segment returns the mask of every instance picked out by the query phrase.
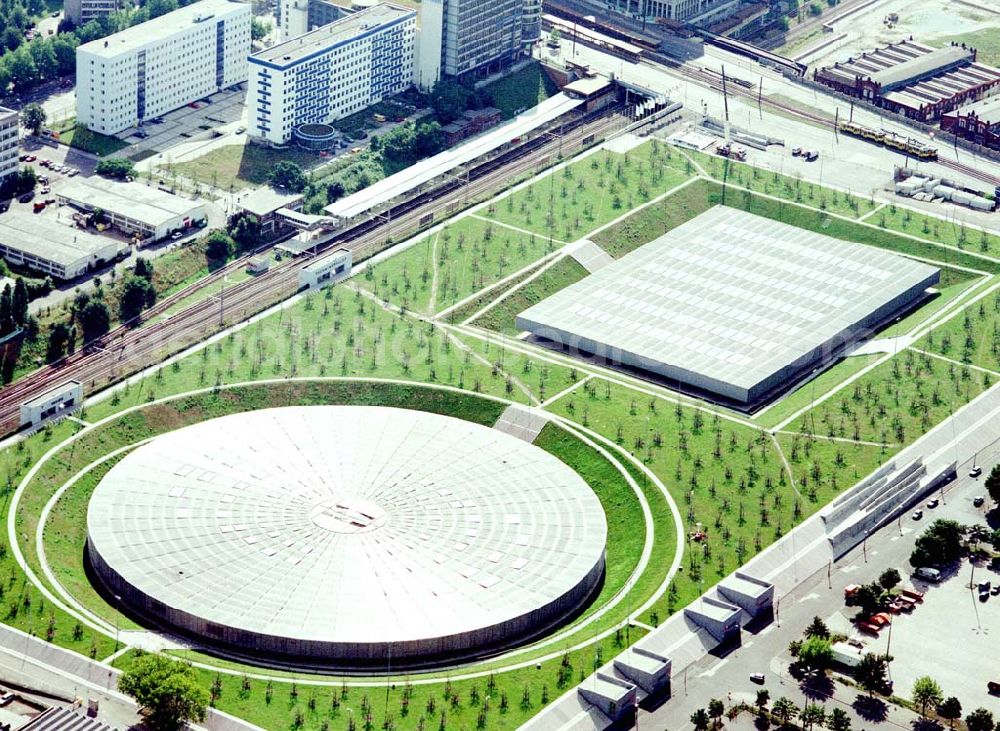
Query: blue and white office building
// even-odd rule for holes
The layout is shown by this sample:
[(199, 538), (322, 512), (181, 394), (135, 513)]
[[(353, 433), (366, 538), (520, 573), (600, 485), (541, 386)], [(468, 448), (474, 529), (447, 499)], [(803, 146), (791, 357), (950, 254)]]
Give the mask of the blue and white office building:
[(251, 137), (274, 144), (283, 144), (292, 139), (294, 128), (308, 124), (327, 123), (359, 111), (411, 86), (414, 79), (416, 11), (388, 3), (382, 3), (360, 11), (325, 26), (273, 46), (249, 57), (248, 130)]

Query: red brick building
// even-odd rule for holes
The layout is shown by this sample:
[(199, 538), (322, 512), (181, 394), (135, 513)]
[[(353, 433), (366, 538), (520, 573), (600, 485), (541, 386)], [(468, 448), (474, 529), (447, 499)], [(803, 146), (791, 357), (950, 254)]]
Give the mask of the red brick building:
[(996, 149), (1000, 149), (1000, 96), (994, 96), (989, 98), (947, 113), (942, 117), (941, 124), (942, 129), (970, 141)]
[(914, 42), (912, 38), (818, 70), (814, 74), (815, 80), (844, 94), (862, 99), (875, 105), (920, 121), (934, 120), (963, 104), (981, 99), (1000, 86), (1000, 69), (976, 62), (976, 49), (960, 45), (951, 45), (936, 49)]

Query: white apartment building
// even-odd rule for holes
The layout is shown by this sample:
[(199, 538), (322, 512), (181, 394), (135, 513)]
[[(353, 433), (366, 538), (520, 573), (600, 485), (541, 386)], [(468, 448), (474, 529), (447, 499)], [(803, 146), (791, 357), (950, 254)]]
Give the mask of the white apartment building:
[(275, 144), (284, 144), (290, 140), (296, 127), (312, 123), (327, 123), (359, 111), (412, 85), (414, 78), (416, 12), (387, 2), (354, 13), (335, 22), (257, 53), (249, 58), (248, 113), (248, 132), (252, 137)]
[(247, 57), (251, 49), (251, 5), (231, 0), (202, 0), (193, 4), (99, 40), (80, 46), (77, 50), (77, 121), (93, 131), (105, 134), (114, 134), (247, 79)]
[(7, 181), (9, 177), (17, 173), (19, 160), (19, 114), (16, 110), (12, 110), (0, 107), (0, 185)]
[(64, 7), (64, 17), (77, 26), (81, 26), (93, 20), (97, 20), (122, 10), (127, 4), (122, 0), (65, 0)]

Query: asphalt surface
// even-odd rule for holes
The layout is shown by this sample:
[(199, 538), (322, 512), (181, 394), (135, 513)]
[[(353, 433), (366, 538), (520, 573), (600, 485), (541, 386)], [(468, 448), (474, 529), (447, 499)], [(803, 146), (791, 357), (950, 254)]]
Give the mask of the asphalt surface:
[[(972, 506), (973, 497), (984, 494), (983, 477), (974, 480), (967, 475), (971, 462), (959, 467), (959, 477), (939, 491), (922, 498), (923, 519), (914, 521), (911, 511), (880, 529), (826, 570), (813, 575), (777, 604), (775, 621), (754, 634), (744, 632), (742, 644), (727, 653), (711, 654), (674, 680), (671, 698), (639, 713), (638, 728), (676, 730), (691, 728), (689, 717), (698, 708), (707, 707), (710, 698), (720, 698), (730, 706), (742, 701), (753, 704), (758, 688), (768, 688), (772, 702), (780, 696), (788, 697), (801, 707), (808, 701), (843, 709), (851, 715), (854, 729), (911, 729), (918, 715), (894, 705), (874, 704), (874, 715), (856, 702), (859, 692), (836, 681), (803, 686), (787, 673), (792, 659), (787, 650), (788, 642), (800, 637), (815, 615), (825, 619), (833, 631), (850, 631), (845, 619), (857, 611), (844, 605), (843, 590), (848, 584), (873, 582), (885, 568), (896, 567), (904, 581), (928, 592), (927, 602), (935, 601), (934, 592), (968, 592), (968, 563), (939, 586), (913, 580), (908, 559), (918, 534), (935, 519), (948, 518), (967, 524), (984, 518), (985, 512)], [(969, 675), (984, 676), (995, 670), (996, 657), (1000, 651), (1000, 618), (995, 610), (992, 615), (992, 635), (984, 613), (972, 601), (955, 602), (954, 623), (947, 628), (962, 651)], [(935, 674), (935, 666), (946, 661), (947, 657), (928, 657), (925, 652), (918, 667), (903, 667), (902, 654), (891, 666), (897, 696), (909, 697), (913, 677)], [(981, 705), (1000, 715), (1000, 698), (988, 695), (985, 684), (961, 688), (947, 685), (940, 677), (946, 695), (958, 696), (966, 713)], [(986, 474), (1000, 458), (1000, 441), (977, 457)], [(890, 635), (884, 632), (876, 639), (870, 639), (866, 651), (885, 652)], [(898, 648), (909, 616), (897, 618), (898, 628), (892, 646)], [(977, 567), (977, 581), (990, 575), (994, 583), (1000, 578), (995, 572)], [(762, 686), (752, 682), (749, 675), (760, 672), (766, 676)], [(923, 506), (932, 497), (942, 501), (937, 508), (929, 509)], [(980, 652), (985, 639), (991, 649)], [(1000, 604), (1000, 596), (989, 599)], [(914, 618), (922, 611), (918, 605)]]

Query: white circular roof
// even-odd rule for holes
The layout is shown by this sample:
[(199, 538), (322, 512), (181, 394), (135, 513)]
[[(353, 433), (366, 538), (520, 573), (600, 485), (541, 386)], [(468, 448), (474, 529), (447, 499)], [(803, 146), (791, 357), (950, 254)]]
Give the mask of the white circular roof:
[(552, 622), (551, 609), (571, 598), (570, 612), (594, 588), (602, 572), (607, 527), (600, 502), (578, 473), (547, 452), (496, 430), (451, 417), (394, 408), (350, 406), (317, 406), (268, 409), (212, 419), (159, 437), (132, 452), (108, 473), (93, 494), (88, 513), (88, 540), (100, 570), (142, 598), (142, 607), (190, 629), (214, 625), (216, 637), (237, 637), (221, 627), (259, 636), (243, 640), (252, 644), (262, 636), (328, 644), (323, 653), (358, 644), (413, 643), (410, 654), (457, 647), (439, 639), (461, 635), (460, 645), (496, 644), (500, 624), (521, 636), (531, 633), (530, 621)]

